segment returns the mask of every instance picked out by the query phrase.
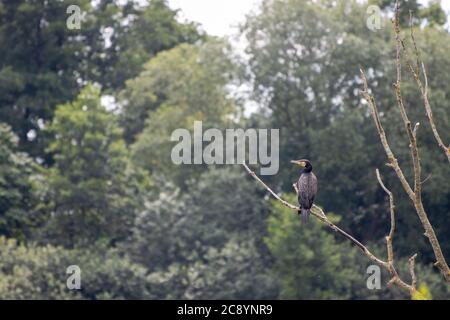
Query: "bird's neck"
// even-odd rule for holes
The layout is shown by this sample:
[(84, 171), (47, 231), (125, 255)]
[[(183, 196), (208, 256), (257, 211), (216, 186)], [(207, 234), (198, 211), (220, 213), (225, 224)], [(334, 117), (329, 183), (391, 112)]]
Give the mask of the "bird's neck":
[(312, 168), (304, 168), (306, 169), (302, 169), (301, 172), (302, 173), (311, 173), (312, 172)]

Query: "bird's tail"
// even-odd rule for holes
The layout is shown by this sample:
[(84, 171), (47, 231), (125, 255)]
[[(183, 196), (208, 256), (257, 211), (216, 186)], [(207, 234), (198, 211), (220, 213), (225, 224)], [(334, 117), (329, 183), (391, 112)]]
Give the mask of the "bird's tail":
[(309, 217), (310, 213), (310, 209), (300, 209), (302, 210), (298, 211), (298, 214), (301, 215), (301, 219), (303, 224), (307, 224), (308, 222)]

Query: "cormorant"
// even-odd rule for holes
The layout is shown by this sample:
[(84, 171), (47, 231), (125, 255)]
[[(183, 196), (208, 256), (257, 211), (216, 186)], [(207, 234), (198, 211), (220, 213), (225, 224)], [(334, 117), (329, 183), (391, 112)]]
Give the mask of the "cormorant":
[(298, 200), (301, 210), (297, 213), (301, 214), (301, 217), (304, 224), (308, 223), (308, 219), (312, 205), (313, 205), (314, 199), (317, 193), (317, 179), (312, 170), (312, 165), (310, 161), (305, 159), (299, 160), (292, 160), (291, 162), (298, 165), (302, 168), (301, 173), (299, 179), (297, 183), (298, 193)]

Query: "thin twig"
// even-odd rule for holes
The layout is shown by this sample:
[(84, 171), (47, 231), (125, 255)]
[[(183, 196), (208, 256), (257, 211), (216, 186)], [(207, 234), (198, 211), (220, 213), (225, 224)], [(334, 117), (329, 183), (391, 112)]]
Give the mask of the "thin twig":
[[(396, 44), (396, 74), (397, 78), (394, 86), (397, 100), (398, 107), (406, 130), (410, 145), (410, 149), (414, 170), (414, 193), (416, 198), (421, 198), (421, 187), (420, 180), (421, 170), (417, 144), (417, 140), (414, 133), (404, 105), (401, 90), (401, 48), (404, 48), (404, 44), (401, 38), (400, 32), (399, 11), (399, 1), (397, 0), (396, 3), (394, 25)], [(413, 129), (417, 132), (418, 125)]]
[(431, 173), (422, 181), (422, 185), (423, 184), (427, 181), (432, 177), (432, 173)]
[[(388, 257), (388, 267), (392, 276), (392, 278), (388, 284), (396, 283), (400, 287), (410, 292), (411, 296), (413, 295), (416, 289), (415, 284), (416, 280), (414, 270), (414, 263), (411, 264), (411, 258), (410, 261), (410, 271), (413, 276), (414, 273), (414, 277), (411, 285), (406, 284), (405, 282), (401, 280), (394, 266), (393, 238), (396, 226), (395, 215), (395, 207), (393, 193), (387, 188), (383, 182), (380, 174), (378, 169), (376, 169), (376, 173), (377, 179), (379, 183), (382, 188), (387, 194), (389, 198), (390, 218), (391, 225), (389, 234), (386, 238), (387, 251)], [(413, 256), (415, 259), (416, 255)]]
[[(404, 46), (403, 47), (404, 54), (408, 57), (407, 62), (408, 67), (413, 76), (420, 91), (426, 112), (427, 117), (431, 127), (433, 134), (438, 145), (442, 149), (450, 164), (450, 147), (446, 146), (441, 138), (434, 121), (432, 110), (428, 97), (428, 79), (426, 69), (424, 64), (421, 59), (417, 44), (415, 38), (413, 28), (412, 19), (412, 15), (410, 12), (410, 37), (413, 44), (416, 61), (416, 68), (414, 69), (412, 65), (411, 61), (408, 56), (408, 52)], [(420, 76), (420, 71), (421, 69), (424, 79), (424, 83), (422, 83)]]
[(395, 211), (394, 198), (392, 193), (384, 184), (382, 180), (378, 169), (376, 169), (376, 173), (377, 179), (380, 185), (384, 191), (388, 194), (389, 198), (390, 217), (391, 225), (390, 231), (386, 239), (387, 246), (388, 260), (389, 263), (393, 264), (394, 259), (393, 246), (393, 238), (396, 225), (395, 218)]
[(297, 195), (299, 192), (296, 182), (295, 184), (294, 182), (293, 187)]
[(414, 290), (416, 290), (417, 279), (415, 273), (414, 268), (415, 270), (415, 259), (417, 256), (417, 254), (414, 254), (413, 256), (409, 258), (409, 269), (411, 277), (412, 283), (411, 285)]

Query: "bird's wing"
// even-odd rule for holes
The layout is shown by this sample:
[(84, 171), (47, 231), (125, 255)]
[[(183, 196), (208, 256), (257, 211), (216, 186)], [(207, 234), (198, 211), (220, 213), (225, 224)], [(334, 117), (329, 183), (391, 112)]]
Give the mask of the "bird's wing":
[(315, 173), (311, 173), (311, 191), (313, 198), (314, 200), (314, 198), (317, 193), (317, 179), (315, 175), (313, 174)]
[(312, 205), (312, 200), (313, 202), (315, 194), (312, 194), (313, 189), (312, 191), (310, 184), (311, 184), (311, 178), (309, 174), (302, 174), (299, 179), (298, 182), (298, 186), (299, 192), (298, 199), (299, 203), (303, 209), (304, 208), (309, 209)]

